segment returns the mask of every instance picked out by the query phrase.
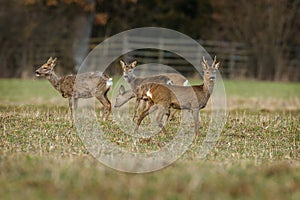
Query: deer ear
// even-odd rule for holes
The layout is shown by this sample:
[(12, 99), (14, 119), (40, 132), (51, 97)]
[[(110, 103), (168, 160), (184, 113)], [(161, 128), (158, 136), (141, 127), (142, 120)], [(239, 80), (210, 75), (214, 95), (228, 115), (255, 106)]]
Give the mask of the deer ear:
[(126, 63), (122, 60), (119, 61), (122, 68), (123, 69), (125, 69), (126, 65)]
[(125, 88), (122, 84), (119, 89), (119, 94), (123, 95), (125, 92)]
[(220, 62), (216, 63), (218, 64), (215, 64), (214, 68), (215, 66), (215, 69), (219, 69)]
[(135, 68), (137, 64), (137, 61), (134, 61), (130, 64), (131, 68)]

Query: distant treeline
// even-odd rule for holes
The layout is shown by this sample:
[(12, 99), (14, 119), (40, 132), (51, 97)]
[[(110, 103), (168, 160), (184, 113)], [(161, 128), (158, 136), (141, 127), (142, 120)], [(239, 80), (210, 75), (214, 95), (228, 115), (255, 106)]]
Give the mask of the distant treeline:
[(264, 80), (280, 80), (287, 79), (287, 71), (299, 67), (300, 25), (300, 0), (279, 0), (275, 1), (263, 0), (254, 1), (242, 0), (174, 0), (170, 1), (160, 0), (9, 0), (0, 0), (0, 54), (1, 70), (0, 77), (27, 77), (38, 63), (31, 63), (37, 60), (43, 61), (49, 56), (59, 56), (63, 69), (61, 73), (68, 73), (74, 70), (80, 63), (88, 51), (88, 38), (93, 37), (107, 37), (132, 28), (148, 26), (164, 27), (179, 31), (195, 39), (239, 42), (249, 46), (251, 57), (249, 65), (252, 77)]

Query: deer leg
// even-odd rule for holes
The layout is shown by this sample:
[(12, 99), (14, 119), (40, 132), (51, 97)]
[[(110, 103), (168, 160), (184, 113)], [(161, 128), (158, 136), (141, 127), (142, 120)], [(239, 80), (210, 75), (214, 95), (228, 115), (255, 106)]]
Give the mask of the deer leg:
[(169, 113), (169, 117), (167, 119), (169, 120), (170, 118), (170, 121), (176, 118), (175, 117), (176, 113), (180, 110), (174, 110), (170, 115)]
[[(170, 110), (170, 108), (167, 109), (169, 110), (165, 113), (167, 117), (166, 118), (165, 123), (164, 121), (165, 126), (166, 124), (169, 120), (169, 119), (172, 120), (169, 118), (172, 118), (170, 117), (174, 115), (171, 115)], [(177, 111), (176, 109), (175, 111)]]
[(147, 103), (144, 99), (142, 102), (142, 107), (141, 105), (143, 111), (144, 110), (145, 110), (146, 106), (147, 108)]
[(78, 105), (78, 99), (76, 98), (72, 98), (73, 113), (74, 122), (76, 122), (76, 113)]
[(70, 123), (72, 126), (73, 122), (73, 97), (69, 97), (71, 98), (68, 98), (69, 108), (68, 107), (69, 117)]
[(108, 119), (111, 112), (111, 103), (106, 94), (104, 97), (107, 103), (107, 106), (105, 111), (106, 113), (105, 119), (107, 120)]
[(77, 98), (73, 98), (73, 107), (74, 111), (76, 111), (78, 106), (78, 99)]
[(137, 98), (136, 99), (134, 110), (133, 120), (136, 118), (137, 112), (140, 102), (141, 99)]
[(158, 109), (158, 106), (156, 105), (152, 106), (148, 106), (140, 115), (137, 122), (137, 125), (141, 125), (140, 124), (145, 117), (153, 112)]
[(199, 129), (198, 131), (199, 127), (199, 110), (198, 108), (196, 109), (192, 109), (192, 113), (194, 120), (194, 129), (196, 137), (200, 136), (199, 135)]
[(139, 117), (137, 121), (137, 124), (135, 129), (134, 132), (138, 132), (137, 131), (139, 127), (139, 126), (144, 118), (151, 113), (158, 109), (158, 106), (156, 105), (153, 106), (149, 104), (145, 110), (143, 111), (142, 112)]
[[(147, 107), (149, 107), (153, 106), (153, 102), (150, 100), (142, 100), (142, 106), (141, 104), (142, 110), (143, 112), (146, 108), (147, 110)], [(149, 119), (150, 121), (150, 118), (148, 115)]]
[(164, 115), (167, 114), (168, 116), (169, 110), (168, 112), (169, 108), (168, 110), (165, 106), (161, 106), (158, 112), (156, 117), (156, 121), (158, 124), (158, 125), (166, 135), (167, 132), (166, 129), (165, 129), (163, 124), (162, 121)]
[(104, 120), (105, 122), (108, 118), (110, 114), (111, 110), (111, 104), (107, 97), (105, 96), (107, 95), (102, 95), (104, 94), (100, 95), (96, 96), (96, 97), (104, 107), (103, 121)]
[(141, 108), (143, 112), (148, 106), (148, 103), (144, 100), (142, 100), (141, 104)]

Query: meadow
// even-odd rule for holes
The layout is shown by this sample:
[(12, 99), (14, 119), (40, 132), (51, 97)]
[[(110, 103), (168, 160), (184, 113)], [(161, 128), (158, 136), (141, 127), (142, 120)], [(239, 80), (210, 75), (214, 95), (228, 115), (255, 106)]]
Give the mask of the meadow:
[[(173, 164), (161, 170), (144, 174), (135, 174), (119, 172), (102, 164), (92, 157), (68, 121), (67, 101), (58, 94), (46, 80), (0, 80), (0, 199), (174, 199), (300, 199), (300, 83), (293, 83), (263, 82), (244, 80), (224, 82), (227, 96), (227, 122), (215, 146), (207, 156), (201, 159), (197, 155), (197, 149), (201, 146), (204, 135), (193, 142), (188, 150)], [(209, 111), (205, 110), (200, 112), (201, 120), (201, 129), (205, 129), (209, 120)], [(110, 136), (112, 141), (117, 137), (117, 133), (112, 132)], [(156, 140), (165, 140), (159, 136)]]

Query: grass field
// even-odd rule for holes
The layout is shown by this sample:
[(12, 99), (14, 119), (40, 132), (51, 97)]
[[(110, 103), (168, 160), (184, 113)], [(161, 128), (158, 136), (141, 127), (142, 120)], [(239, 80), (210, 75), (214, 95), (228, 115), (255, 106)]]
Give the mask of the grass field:
[[(205, 159), (199, 159), (196, 152), (200, 145), (204, 135), (194, 142), (182, 157), (172, 165), (159, 171), (145, 174), (132, 174), (119, 172), (105, 166), (92, 157), (86, 149), (77, 135), (75, 129), (70, 127), (67, 111), (67, 102), (52, 87), (47, 81), (35, 80), (0, 80), (0, 199), (173, 199), (300, 199), (300, 83), (281, 83), (246, 81), (225, 81), (228, 110), (227, 122), (215, 147)], [(209, 112), (205, 109), (200, 113), (201, 119), (201, 130), (206, 128), (209, 118)], [(118, 133), (112, 132), (110, 137), (113, 141)]]

